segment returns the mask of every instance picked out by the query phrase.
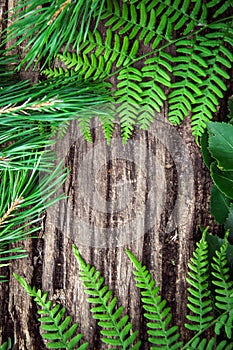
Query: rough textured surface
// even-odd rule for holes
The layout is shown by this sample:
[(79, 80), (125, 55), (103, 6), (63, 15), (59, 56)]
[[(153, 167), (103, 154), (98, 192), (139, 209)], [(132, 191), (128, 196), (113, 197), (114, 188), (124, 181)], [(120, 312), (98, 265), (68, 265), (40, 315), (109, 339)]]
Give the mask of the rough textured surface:
[[(97, 124), (93, 124), (93, 144), (85, 142), (79, 133), (76, 123), (72, 123), (65, 138), (57, 143), (56, 151), (71, 171), (63, 189), (69, 198), (50, 209), (44, 220), (44, 227), (38, 238), (25, 241), (21, 244), (28, 252), (28, 258), (13, 262), (6, 272), (10, 282), (0, 285), (0, 336), (4, 341), (9, 335), (15, 340), (14, 350), (41, 350), (46, 348), (40, 334), (36, 307), (12, 276), (12, 271), (26, 278), (29, 283), (50, 291), (51, 298), (62, 303), (76, 322), (80, 323), (80, 330), (91, 345), (90, 349), (107, 349), (99, 341), (99, 328), (91, 317), (89, 305), (85, 301), (85, 295), (78, 277), (78, 265), (72, 253), (72, 243), (76, 244), (86, 261), (96, 266), (106, 278), (106, 283), (112, 288), (130, 316), (135, 329), (139, 329), (143, 344), (142, 349), (149, 349), (145, 339), (145, 323), (142, 317), (142, 310), (138, 292), (133, 282), (132, 266), (125, 253), (126, 246), (150, 269), (157, 282), (161, 287), (162, 296), (166, 298), (173, 311), (175, 324), (182, 325), (185, 320), (187, 294), (185, 278), (188, 260), (196, 242), (200, 237), (197, 233), (197, 225), (212, 225), (208, 207), (210, 183), (210, 178), (202, 162), (199, 149), (192, 138), (188, 123), (176, 129), (165, 123), (166, 113), (146, 132), (136, 131), (131, 141), (123, 148), (119, 139), (120, 134), (117, 125), (111, 147), (106, 146), (101, 130)], [(184, 339), (189, 335), (181, 328), (182, 335)], [(12, 7), (12, 1), (8, 1), (8, 8)]]

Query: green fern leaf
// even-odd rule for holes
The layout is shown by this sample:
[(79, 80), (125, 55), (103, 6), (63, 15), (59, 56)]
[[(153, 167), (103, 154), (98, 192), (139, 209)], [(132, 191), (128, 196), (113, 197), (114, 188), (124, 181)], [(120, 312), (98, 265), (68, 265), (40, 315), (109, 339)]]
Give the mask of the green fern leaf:
[(144, 267), (128, 249), (126, 252), (133, 264), (135, 268), (134, 274), (137, 288), (140, 288), (141, 292), (143, 307), (147, 312), (143, 314), (150, 322), (147, 323), (148, 331), (149, 338), (148, 339), (151, 344), (156, 345), (151, 347), (153, 350), (158, 348), (164, 349), (168, 349), (172, 350), (179, 349), (182, 344), (179, 340), (180, 334), (177, 332), (178, 328), (177, 326), (170, 327), (171, 318), (172, 318), (169, 307), (164, 307), (167, 305), (165, 300), (161, 301), (161, 297), (157, 294), (159, 290), (159, 287), (155, 287), (155, 281), (151, 277), (151, 275), (145, 266)]
[(201, 90), (201, 94), (195, 96), (195, 101), (192, 108), (192, 123), (191, 123), (193, 134), (197, 137), (201, 136), (206, 126), (207, 122), (213, 118), (213, 113), (216, 112), (216, 108), (219, 104), (218, 99), (223, 97), (223, 93), (227, 88), (224, 80), (230, 79), (230, 75), (221, 67), (225, 67), (228, 69), (232, 67), (233, 55), (225, 46), (227, 41), (233, 48), (233, 38), (232, 40), (233, 30), (231, 29), (232, 23), (227, 23), (223, 25), (221, 24), (210, 25), (211, 30), (213, 28), (213, 32), (206, 34), (205, 37), (198, 36), (200, 54), (201, 58), (205, 60), (208, 66), (206, 70), (206, 75), (199, 87)]
[(38, 319), (41, 323), (41, 328), (44, 332), (42, 333), (42, 337), (48, 341), (46, 345), (48, 349), (67, 349), (72, 350), (75, 346), (77, 350), (82, 350), (87, 349), (89, 343), (84, 343), (78, 347), (79, 343), (82, 338), (82, 334), (78, 334), (73, 337), (75, 332), (79, 325), (75, 323), (70, 326), (71, 316), (64, 316), (67, 309), (62, 308), (60, 304), (53, 306), (51, 301), (47, 300), (48, 292), (44, 293), (40, 290), (38, 290), (34, 287), (30, 287), (24, 279), (18, 275), (14, 274), (14, 276), (18, 282), (22, 285), (28, 294), (29, 295), (34, 298), (35, 301), (40, 308), (38, 311), (39, 315), (44, 315)]
[(95, 270), (95, 268), (85, 263), (77, 248), (73, 245), (73, 250), (79, 264), (80, 270), (80, 278), (85, 288), (85, 293), (91, 296), (91, 298), (87, 298), (87, 301), (95, 305), (91, 310), (93, 313), (93, 318), (98, 320), (98, 325), (102, 328), (101, 333), (102, 337), (101, 339), (103, 343), (110, 345), (112, 349), (116, 349), (116, 347), (120, 347), (122, 349), (139, 349), (141, 342), (139, 341), (135, 344), (138, 332), (132, 330), (132, 324), (128, 320), (128, 315), (123, 316), (124, 309), (123, 305), (118, 308), (116, 307), (117, 297), (112, 297), (112, 293), (104, 283), (104, 278), (100, 276), (100, 272)]
[(224, 326), (225, 332), (228, 338), (230, 339), (232, 338), (233, 322), (233, 281), (230, 281), (229, 268), (227, 265), (227, 253), (228, 241), (226, 236), (224, 242), (220, 249), (220, 251), (216, 251), (216, 256), (212, 258), (214, 262), (211, 264), (214, 271), (212, 273), (214, 277), (212, 283), (216, 286), (215, 291), (216, 294), (215, 299), (215, 306), (220, 310), (225, 312), (220, 318), (216, 325), (215, 330), (216, 334), (219, 334), (221, 328)]
[(174, 64), (173, 71), (173, 75), (180, 80), (172, 84), (173, 91), (168, 95), (169, 101), (169, 112), (168, 117), (171, 122), (175, 124), (180, 124), (180, 119), (182, 120), (186, 117), (191, 109), (191, 105), (195, 103), (194, 93), (198, 96), (203, 95), (199, 87), (202, 83), (202, 79), (206, 76), (205, 68), (207, 67), (205, 60), (200, 57), (197, 53), (198, 48), (193, 40), (186, 40), (186, 39), (177, 43), (177, 48), (178, 56), (172, 58)]
[(140, 104), (140, 110), (138, 116), (137, 121), (141, 129), (147, 129), (153, 120), (155, 116), (155, 111), (159, 113), (166, 97), (164, 90), (161, 87), (161, 85), (169, 88), (171, 85), (170, 81), (171, 79), (169, 74), (172, 70), (170, 63), (172, 61), (172, 57), (167, 52), (159, 51), (157, 56), (148, 59), (144, 62), (144, 66), (141, 71), (143, 80), (139, 85), (141, 87), (142, 91), (141, 95), (142, 101)]
[(206, 234), (207, 230), (205, 230), (199, 243), (197, 243), (197, 247), (195, 250), (191, 259), (191, 263), (188, 264), (189, 269), (188, 276), (187, 280), (191, 286), (188, 290), (190, 295), (188, 298), (189, 302), (187, 306), (192, 311), (192, 315), (187, 315), (187, 319), (192, 322), (184, 325), (186, 328), (198, 332), (206, 328), (207, 325), (213, 320), (213, 316), (211, 314), (212, 309), (210, 295), (210, 291), (208, 287), (209, 274), (208, 267), (208, 245), (206, 239)]

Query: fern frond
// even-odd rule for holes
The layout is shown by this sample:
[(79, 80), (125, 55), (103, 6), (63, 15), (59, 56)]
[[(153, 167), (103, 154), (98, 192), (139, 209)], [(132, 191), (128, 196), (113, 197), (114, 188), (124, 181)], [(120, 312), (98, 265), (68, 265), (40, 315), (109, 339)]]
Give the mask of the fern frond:
[(117, 90), (113, 93), (116, 99), (116, 103), (120, 105), (117, 107), (117, 111), (120, 121), (120, 126), (121, 124), (123, 142), (125, 142), (131, 135), (138, 116), (139, 110), (139, 105), (142, 101), (141, 95), (142, 91), (140, 84), (142, 80), (142, 74), (140, 70), (136, 68), (132, 67), (122, 68), (118, 76)]
[(158, 348), (165, 350), (165, 349), (174, 350), (179, 349), (182, 344), (179, 340), (180, 335), (179, 335), (177, 326), (170, 327), (172, 316), (169, 307), (166, 307), (166, 301), (160, 299), (162, 298), (158, 295), (159, 287), (155, 287), (155, 282), (152, 278), (150, 273), (142, 263), (136, 259), (136, 258), (128, 249), (126, 252), (133, 264), (135, 268), (134, 273), (136, 285), (140, 290), (142, 298), (143, 307), (147, 312), (143, 314), (149, 321), (147, 324), (148, 330), (147, 332), (149, 336), (148, 341), (154, 345), (150, 348), (154, 350)]
[(123, 306), (117, 307), (117, 298), (112, 296), (112, 291), (109, 290), (107, 285), (104, 285), (104, 278), (101, 276), (99, 271), (97, 271), (83, 260), (77, 248), (73, 244), (73, 250), (79, 264), (80, 270), (80, 276), (85, 288), (85, 293), (89, 295), (87, 299), (88, 302), (95, 305), (91, 309), (94, 319), (98, 320), (98, 325), (103, 329), (100, 331), (102, 336), (101, 340), (106, 344), (113, 346), (111, 349), (139, 349), (141, 343), (139, 340), (136, 344), (135, 342), (138, 333), (137, 331), (133, 332), (132, 325), (128, 320), (128, 315), (122, 315), (124, 310)]
[(179, 124), (181, 119), (182, 121), (188, 114), (192, 109), (191, 105), (195, 103), (194, 95), (198, 96), (203, 95), (199, 87), (202, 83), (202, 78), (207, 76), (205, 70), (208, 67), (204, 59), (196, 52), (200, 49), (193, 40), (189, 40), (185, 39), (177, 42), (177, 50), (178, 56), (171, 58), (174, 64), (173, 71), (173, 75), (180, 80), (175, 82), (171, 85), (173, 90), (168, 96), (169, 100), (169, 110), (168, 117), (171, 122), (175, 124)]
[(65, 316), (66, 309), (59, 304), (53, 305), (52, 301), (48, 300), (48, 292), (44, 293), (39, 289), (38, 290), (34, 287), (30, 287), (24, 279), (14, 273), (14, 276), (16, 279), (26, 291), (29, 296), (33, 297), (34, 300), (39, 307), (38, 314), (42, 316), (38, 319), (41, 324), (41, 329), (43, 330), (42, 337), (48, 341), (46, 345), (48, 349), (73, 349), (82, 350), (87, 349), (88, 343), (79, 344), (83, 336), (82, 334), (75, 334), (78, 327), (78, 323), (71, 324), (71, 316)]
[(224, 326), (225, 332), (228, 338), (232, 340), (233, 320), (233, 281), (230, 281), (229, 268), (227, 265), (227, 253), (228, 241), (226, 236), (224, 242), (218, 251), (216, 251), (216, 256), (212, 258), (214, 262), (211, 264), (214, 270), (212, 273), (214, 277), (212, 283), (216, 286), (215, 293), (216, 293), (215, 300), (215, 306), (220, 310), (224, 312), (220, 319), (215, 326), (215, 330), (216, 334), (219, 334), (222, 327)]
[(155, 111), (159, 113), (166, 97), (164, 89), (160, 86), (164, 86), (166, 88), (170, 88), (171, 84), (171, 79), (169, 73), (171, 73), (172, 69), (170, 62), (172, 61), (172, 57), (167, 53), (160, 50), (157, 56), (147, 59), (144, 63), (144, 65), (141, 71), (143, 80), (139, 84), (142, 90), (141, 96), (142, 100), (140, 104), (140, 111), (137, 119), (139, 125), (141, 129), (147, 129), (152, 121), (155, 115)]
[(209, 26), (213, 31), (205, 35), (204, 37), (198, 36), (199, 48), (201, 59), (205, 61), (208, 66), (205, 70), (206, 76), (202, 78), (202, 83), (198, 84), (202, 94), (194, 95), (195, 100), (192, 109), (192, 122), (191, 124), (194, 135), (198, 137), (202, 135), (207, 122), (212, 119), (214, 112), (216, 112), (216, 108), (219, 104), (218, 99), (223, 97), (223, 93), (227, 88), (224, 81), (230, 79), (230, 75), (225, 70), (232, 68), (233, 56), (232, 52), (226, 47), (226, 42), (233, 48), (233, 37), (232, 22), (224, 24), (220, 23)]
[(210, 294), (211, 294), (208, 283), (209, 278), (208, 257), (208, 245), (206, 239), (206, 234), (207, 230), (205, 230), (199, 243), (197, 243), (197, 247), (194, 252), (191, 261), (188, 265), (189, 268), (187, 280), (191, 286), (188, 290), (190, 295), (188, 298), (189, 303), (187, 305), (193, 315), (187, 315), (187, 319), (192, 323), (185, 324), (185, 328), (198, 332), (206, 328), (207, 325), (213, 320), (213, 316), (211, 314), (212, 309), (211, 302)]

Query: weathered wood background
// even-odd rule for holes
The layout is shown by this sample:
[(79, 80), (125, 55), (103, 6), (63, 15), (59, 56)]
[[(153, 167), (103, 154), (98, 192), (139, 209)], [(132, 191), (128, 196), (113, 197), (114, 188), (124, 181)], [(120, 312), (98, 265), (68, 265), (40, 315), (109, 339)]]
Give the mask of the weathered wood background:
[[(93, 126), (94, 144), (85, 142), (79, 131), (75, 122), (71, 124), (64, 140), (56, 144), (56, 152), (72, 170), (63, 188), (70, 197), (68, 201), (61, 202), (48, 212), (44, 220), (44, 228), (37, 239), (26, 240), (22, 244), (28, 252), (28, 258), (13, 262), (6, 272), (10, 283), (0, 284), (0, 339), (6, 340), (9, 335), (14, 339), (14, 350), (41, 350), (46, 348), (39, 331), (39, 324), (36, 318), (37, 312), (35, 305), (12, 276), (12, 271), (26, 278), (29, 283), (50, 292), (50, 296), (53, 300), (61, 302), (79, 325), (86, 341), (90, 342), (90, 349), (107, 349), (99, 340), (100, 335), (98, 326), (91, 316), (89, 305), (86, 303), (83, 288), (78, 278), (78, 265), (72, 253), (72, 243), (76, 244), (86, 261), (96, 266), (105, 277), (106, 282), (115, 293), (130, 315), (134, 328), (140, 330), (140, 337), (143, 341), (142, 349), (149, 349), (145, 338), (146, 328), (138, 292), (133, 281), (132, 265), (126, 256), (125, 249), (129, 248), (151, 271), (161, 288), (162, 296), (167, 299), (174, 316), (174, 324), (182, 325), (185, 321), (187, 293), (185, 280), (188, 260), (200, 235), (198, 225), (214, 227), (209, 212), (209, 193), (211, 183), (208, 172), (202, 162), (200, 150), (192, 137), (188, 121), (176, 128), (166, 123), (166, 108), (148, 132), (136, 131), (131, 141), (122, 147), (117, 124), (111, 147), (106, 146), (101, 130), (96, 122)], [(1, 16), (14, 5), (12, 1), (3, 0), (1, 4)], [(181, 333), (184, 340), (189, 336), (181, 326)], [(34, 81), (36, 73), (31, 73)]]

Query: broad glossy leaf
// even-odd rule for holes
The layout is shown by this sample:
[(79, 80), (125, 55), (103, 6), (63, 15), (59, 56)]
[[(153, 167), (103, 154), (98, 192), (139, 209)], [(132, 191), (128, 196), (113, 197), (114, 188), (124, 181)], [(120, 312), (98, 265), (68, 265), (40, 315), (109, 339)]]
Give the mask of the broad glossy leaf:
[(211, 154), (208, 147), (209, 143), (209, 135), (207, 130), (205, 130), (201, 138), (200, 145), (201, 145), (202, 157), (205, 164), (209, 169), (211, 164), (214, 160), (214, 159)]
[(231, 200), (222, 192), (214, 185), (213, 184), (211, 191), (211, 201), (210, 205), (211, 209), (211, 213), (219, 224), (224, 224), (227, 218), (229, 213)]
[(210, 122), (207, 126), (209, 134), (209, 149), (212, 155), (217, 161), (219, 167), (223, 170), (233, 170), (233, 125), (228, 123)]
[(228, 215), (225, 222), (225, 227), (228, 231), (229, 229), (229, 238), (231, 242), (233, 239), (233, 203), (231, 203), (231, 205), (229, 209)]
[(223, 171), (219, 169), (216, 163), (217, 162), (213, 163), (212, 162), (210, 169), (212, 178), (215, 184), (221, 192), (222, 192), (228, 197), (232, 199), (233, 199), (233, 171)]

